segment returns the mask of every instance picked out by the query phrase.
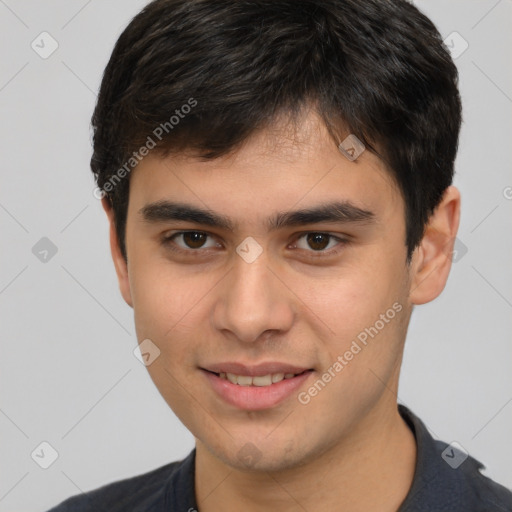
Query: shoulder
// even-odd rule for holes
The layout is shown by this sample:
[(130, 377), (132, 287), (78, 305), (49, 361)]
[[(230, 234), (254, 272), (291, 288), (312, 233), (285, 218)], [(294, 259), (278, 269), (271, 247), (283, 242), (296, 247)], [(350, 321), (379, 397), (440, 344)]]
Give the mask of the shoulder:
[(178, 461), (163, 466), (149, 472), (136, 476), (111, 483), (89, 492), (74, 496), (67, 499), (59, 505), (47, 512), (88, 512), (98, 510), (107, 510), (111, 512), (121, 512), (137, 510), (150, 511), (158, 502), (163, 500), (168, 483), (182, 463), (182, 461)]
[[(494, 481), (481, 472), (486, 468), (481, 462), (470, 456), (456, 469), (450, 469), (454, 483), (457, 482), (458, 494), (457, 492), (459, 502), (464, 503), (468, 510), (479, 512), (486, 512), (490, 511), (503, 512), (512, 512), (512, 491)], [(445, 453), (450, 450), (450, 445), (441, 441), (435, 441), (439, 453)]]
[(433, 438), (422, 421), (408, 409), (401, 404), (398, 410), (415, 435), (417, 446), (417, 459), (413, 484), (399, 512), (512, 512), (512, 492), (508, 489), (482, 474), (486, 466), (466, 453), (462, 447), (456, 443), (449, 444)]

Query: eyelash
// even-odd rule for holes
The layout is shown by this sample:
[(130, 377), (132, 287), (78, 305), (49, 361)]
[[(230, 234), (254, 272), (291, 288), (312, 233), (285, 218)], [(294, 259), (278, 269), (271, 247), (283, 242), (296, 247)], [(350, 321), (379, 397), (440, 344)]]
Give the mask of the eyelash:
[[(293, 243), (296, 244), (301, 239), (311, 234), (323, 235), (329, 237), (329, 243), (333, 240), (339, 243), (335, 247), (328, 250), (319, 250), (319, 251), (300, 249), (299, 250), (308, 252), (309, 256), (314, 258), (332, 256), (337, 255), (350, 242), (346, 239), (340, 238), (331, 234), (319, 231), (310, 231), (299, 234)], [(183, 254), (192, 255), (195, 257), (201, 256), (201, 252), (206, 250), (202, 248), (194, 249), (183, 249), (175, 244), (174, 239), (185, 234), (190, 233), (201, 234), (214, 239), (213, 235), (206, 232), (190, 230), (177, 232), (162, 238), (162, 244), (168, 249), (176, 253)]]

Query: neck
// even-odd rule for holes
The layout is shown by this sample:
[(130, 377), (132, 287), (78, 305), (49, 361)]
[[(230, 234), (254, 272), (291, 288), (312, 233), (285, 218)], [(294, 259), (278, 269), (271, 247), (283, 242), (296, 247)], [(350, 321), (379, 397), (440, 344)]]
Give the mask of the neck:
[(414, 436), (398, 412), (393, 396), (393, 401), (371, 411), (359, 422), (350, 435), (344, 438), (332, 449), (304, 465), (277, 472), (240, 471), (225, 464), (207, 450), (201, 442), (197, 440), (196, 451), (196, 495), (201, 512), (237, 512), (242, 509), (248, 512), (261, 512), (271, 510), (293, 511), (302, 510), (339, 510), (341, 505), (344, 512), (366, 512), (376, 510), (380, 512), (395, 512), (405, 498), (412, 484), (416, 459), (416, 445)]

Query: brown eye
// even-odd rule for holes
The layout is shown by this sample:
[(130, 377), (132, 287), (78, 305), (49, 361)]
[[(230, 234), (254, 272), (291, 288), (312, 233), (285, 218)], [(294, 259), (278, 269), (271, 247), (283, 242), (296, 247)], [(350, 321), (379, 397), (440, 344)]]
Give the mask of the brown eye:
[(310, 248), (316, 251), (324, 250), (329, 244), (331, 237), (328, 235), (321, 233), (309, 233), (307, 236), (307, 242)]
[(295, 247), (309, 254), (310, 257), (332, 256), (341, 251), (348, 243), (346, 239), (338, 237), (328, 233), (318, 232), (308, 232), (310, 233), (305, 233), (300, 236), (295, 243)]
[(187, 232), (182, 234), (183, 240), (187, 247), (194, 249), (197, 249), (202, 247), (206, 241), (207, 237), (206, 233), (196, 232)]
[(211, 234), (199, 231), (187, 231), (185, 232), (179, 232), (169, 236), (164, 236), (162, 242), (166, 248), (179, 252), (186, 252), (190, 254), (195, 253), (200, 253), (206, 250), (221, 247), (219, 243), (215, 241)]

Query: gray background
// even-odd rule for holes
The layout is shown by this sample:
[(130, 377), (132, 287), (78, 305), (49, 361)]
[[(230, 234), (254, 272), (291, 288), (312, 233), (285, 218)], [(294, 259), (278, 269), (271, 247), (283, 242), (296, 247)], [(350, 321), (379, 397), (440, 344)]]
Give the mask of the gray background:
[[(2, 35), (0, 77), (0, 220), (2, 247), (0, 259), (1, 356), (0, 361), (0, 511), (43, 511), (68, 496), (146, 471), (185, 456), (193, 446), (193, 438), (170, 411), (132, 351), (136, 345), (131, 309), (121, 300), (109, 252), (106, 217), (92, 193), (94, 185), (89, 169), (90, 147), (89, 122), (101, 76), (116, 38), (133, 15), (146, 3), (141, 0), (0, 0), (0, 27)], [(455, 182), (464, 197), (457, 258), (444, 294), (435, 302), (417, 308), (412, 318), (398, 398), (422, 418), (433, 433), (447, 442), (456, 441), (487, 466), (487, 474), (511, 488), (512, 484), (512, 343), (512, 270), (512, 207), (511, 138), (512, 131), (511, 0), (471, 1), (425, 0), (417, 3), (437, 25), (444, 38), (456, 30), (470, 46), (455, 60), (460, 70), (465, 116)], [(49, 32), (60, 47), (45, 60), (30, 47), (43, 30)], [(47, 469), (42, 469), (30, 455), (45, 440), (58, 452), (58, 459)], [(45, 236), (58, 248), (42, 261), (44, 247), (34, 246)], [(39, 448), (40, 462), (52, 454)], [(452, 37), (455, 52), (464, 47)]]

